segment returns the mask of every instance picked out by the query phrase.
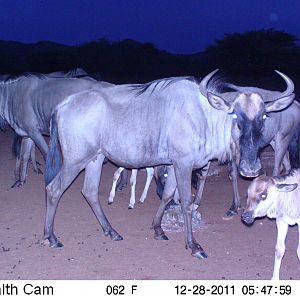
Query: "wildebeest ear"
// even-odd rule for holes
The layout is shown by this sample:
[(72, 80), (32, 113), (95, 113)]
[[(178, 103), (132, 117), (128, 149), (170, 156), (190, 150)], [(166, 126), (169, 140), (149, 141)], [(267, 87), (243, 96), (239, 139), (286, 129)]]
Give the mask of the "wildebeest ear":
[(290, 105), (293, 101), (295, 97), (295, 94), (293, 93), (288, 96), (282, 97), (270, 102), (268, 102), (265, 104), (266, 112), (270, 112), (283, 110), (284, 109)]
[(298, 184), (296, 183), (292, 184), (276, 184), (276, 187), (277, 191), (284, 192), (290, 192), (294, 190), (298, 187)]
[(208, 91), (207, 96), (208, 100), (211, 106), (219, 110), (223, 110), (230, 113), (231, 107), (230, 103), (226, 101), (226, 100), (219, 96), (213, 93), (209, 92)]

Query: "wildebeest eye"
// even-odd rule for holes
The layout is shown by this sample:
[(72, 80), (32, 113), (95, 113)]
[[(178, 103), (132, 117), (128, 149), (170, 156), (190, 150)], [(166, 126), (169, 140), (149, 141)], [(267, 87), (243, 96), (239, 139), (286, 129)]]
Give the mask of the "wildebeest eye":
[(268, 194), (264, 193), (262, 195), (261, 193), (261, 198), (264, 199), (268, 196), (266, 195)]
[(260, 196), (261, 201), (262, 200), (265, 200), (267, 197), (267, 193), (262, 193)]
[(256, 200), (257, 203), (259, 203), (267, 198), (267, 193), (263, 192), (265, 193), (260, 194), (258, 198)]
[(263, 118), (264, 121), (267, 117), (267, 115), (265, 113), (262, 118)]

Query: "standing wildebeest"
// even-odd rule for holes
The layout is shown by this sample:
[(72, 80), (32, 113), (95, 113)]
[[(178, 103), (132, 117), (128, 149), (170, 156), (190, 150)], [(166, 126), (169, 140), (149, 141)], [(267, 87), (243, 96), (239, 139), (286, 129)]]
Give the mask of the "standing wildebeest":
[[(288, 151), (294, 160), (293, 157), (298, 150), (298, 148), (291, 148), (288, 150), (289, 145), (294, 135), (297, 135), (297, 130), (300, 124), (300, 105), (297, 101), (293, 101), (293, 103), (285, 108), (280, 110), (271, 111), (267, 112), (266, 118), (264, 124), (258, 129), (261, 133), (260, 144), (261, 149), (271, 144), (275, 154), (274, 159), (273, 177), (280, 174), (280, 168), (282, 164), (287, 172), (291, 169)], [(237, 178), (238, 174), (236, 168), (235, 162), (233, 160), (230, 164), (230, 178), (232, 182), (233, 193), (234, 195), (232, 204), (225, 216), (231, 216), (238, 213), (236, 212), (240, 206), (240, 200), (237, 185)], [(252, 87), (242, 87), (230, 84), (229, 86), (240, 93), (259, 93), (263, 98), (266, 106), (266, 108), (271, 99), (281, 97), (282, 93), (277, 91), (273, 91)], [(292, 83), (290, 80), (286, 80), (289, 90), (293, 89)], [(241, 116), (237, 114), (236, 117), (238, 122)], [(228, 94), (230, 93), (225, 93), (225, 99)], [(256, 116), (256, 120), (260, 116)]]
[[(255, 109), (255, 102), (246, 103), (245, 107), (241, 110), (236, 110), (231, 114), (242, 133), (241, 140), (252, 142), (256, 153), (254, 156), (258, 157), (260, 150), (270, 144), (273, 148), (275, 152), (273, 175), (279, 175), (280, 167), (282, 162), (287, 172), (291, 167), (287, 153), (288, 146), (293, 135), (296, 131), (300, 123), (300, 107), (299, 103), (295, 101), (290, 105), (279, 110), (269, 105), (272, 100), (291, 94), (294, 88), (292, 81), (288, 77), (281, 73), (277, 72), (287, 83), (287, 88), (285, 92), (271, 91), (253, 87), (242, 87), (230, 84), (226, 85), (236, 91), (232, 92), (220, 93), (219, 96), (229, 102), (234, 101), (243, 94), (259, 94), (262, 98), (265, 104), (260, 104), (261, 109)], [(238, 175), (237, 168), (234, 160), (229, 163), (230, 179), (232, 183), (233, 197), (233, 201), (231, 207), (226, 213), (226, 217), (231, 217), (236, 214), (240, 205), (240, 199), (238, 191), (237, 180)], [(199, 185), (195, 199), (195, 203), (199, 206), (209, 165), (202, 173), (202, 179)], [(297, 145), (298, 141), (298, 136), (294, 136), (294, 144)], [(298, 148), (294, 147), (292, 152), (296, 152), (298, 157)]]
[(34, 143), (39, 149), (45, 159), (48, 147), (43, 135), (49, 135), (50, 121), (51, 115), (56, 105), (68, 96), (72, 94), (89, 88), (95, 85), (105, 86), (110, 84), (88, 79), (79, 78), (51, 77), (41, 74), (34, 75), (29, 73), (28, 75), (22, 75), (14, 79), (7, 79), (0, 82), (0, 117), (14, 129), (17, 135), (23, 138), (21, 143), (20, 154), (17, 158), (16, 169), (16, 181), (14, 186), (21, 186), (25, 181), (27, 165)]
[(242, 215), (242, 220), (248, 225), (253, 223), (255, 218), (267, 216), (270, 218), (276, 218), (277, 231), (277, 241), (275, 251), (275, 257), (273, 274), (272, 279), (278, 281), (281, 262), (285, 252), (285, 240), (289, 225), (293, 225), (298, 224), (299, 240), (297, 251), (298, 257), (300, 261), (300, 189), (296, 187), (300, 184), (300, 169), (292, 169), (289, 174), (279, 177), (275, 177), (261, 176), (252, 181), (248, 189), (247, 206)]
[[(31, 160), (33, 168), (36, 173), (42, 173), (38, 167), (38, 164), (35, 157), (35, 145), (32, 139), (28, 137), (20, 136), (15, 133), (13, 145), (12, 149), (14, 154), (16, 158), (15, 177), (15, 182), (11, 187), (18, 187), (22, 186), (25, 182), (27, 171), (28, 161)], [(91, 78), (87, 72), (80, 68), (76, 68), (69, 71), (63, 72), (65, 71), (59, 71), (46, 74), (32, 73), (30, 74), (40, 77), (44, 76), (54, 78), (83, 78), (90, 80), (95, 80)], [(45, 105), (44, 107), (46, 110), (51, 109), (51, 106)], [(5, 77), (8, 79), (8, 76)]]
[[(138, 169), (132, 169), (132, 173), (130, 179), (131, 190), (131, 194), (128, 208), (131, 209), (134, 207), (136, 201), (135, 198), (135, 194), (136, 180)], [(114, 200), (116, 189), (116, 187), (118, 180), (125, 169), (123, 167), (119, 167), (113, 176), (113, 182), (109, 197), (108, 204), (112, 204)], [(144, 203), (145, 200), (147, 196), (148, 190), (154, 174), (154, 168), (150, 167), (146, 168), (147, 176), (147, 177), (144, 189), (142, 194), (139, 200), (140, 203)]]
[[(51, 140), (47, 158), (45, 178), (46, 182), (47, 206), (44, 238), (48, 239), (51, 247), (61, 247), (62, 243), (55, 237), (53, 225), (57, 205), (62, 194), (82, 169), (86, 169), (82, 193), (92, 208), (105, 234), (110, 236), (113, 240), (123, 239), (111, 226), (103, 212), (99, 200), (99, 184), (103, 160), (106, 157), (117, 165), (127, 168), (138, 168), (166, 164), (173, 164), (166, 183), (163, 197), (153, 223), (156, 239), (168, 239), (161, 227), (161, 222), (166, 205), (170, 201), (177, 185), (186, 229), (186, 246), (192, 250), (192, 255), (199, 258), (207, 258), (206, 253), (193, 237), (191, 218), (192, 210), (191, 187), (191, 176), (193, 168), (202, 168), (212, 159), (223, 161), (233, 159), (233, 155), (240, 154), (239, 172), (248, 176), (257, 176), (261, 167), (257, 155), (257, 136), (249, 135), (249, 128), (256, 127), (256, 123), (252, 119), (254, 112), (260, 111), (261, 115), (259, 122), (263, 122), (265, 111), (262, 98), (257, 94), (241, 94), (231, 103), (210, 92), (206, 86), (216, 70), (205, 77), (199, 84), (192, 78), (181, 77), (157, 80), (146, 84), (113, 86), (102, 89), (94, 89), (71, 95), (57, 107), (52, 117)], [(294, 94), (290, 91), (266, 105), (268, 110), (284, 108), (294, 100)], [(245, 120), (243, 128), (233, 120), (231, 112), (241, 113)]]

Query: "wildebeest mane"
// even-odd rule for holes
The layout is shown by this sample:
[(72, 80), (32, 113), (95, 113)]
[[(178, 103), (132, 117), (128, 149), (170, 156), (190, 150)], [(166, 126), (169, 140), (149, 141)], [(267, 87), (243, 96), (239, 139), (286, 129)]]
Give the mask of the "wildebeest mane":
[(136, 91), (136, 95), (139, 96), (141, 95), (152, 88), (151, 92), (150, 93), (152, 94), (159, 89), (162, 89), (167, 87), (175, 83), (183, 80), (187, 80), (193, 82), (199, 82), (192, 76), (183, 76), (181, 77), (173, 77), (155, 80), (153, 81), (141, 84), (136, 84), (130, 85), (131, 90)]
[(24, 73), (23, 73), (15, 75), (5, 75), (0, 78), (0, 84), (9, 84), (14, 83), (20, 80), (20, 79), (25, 77), (26, 78), (35, 77), (39, 79), (44, 79), (49, 77), (45, 74), (38, 73), (32, 72), (26, 72)]

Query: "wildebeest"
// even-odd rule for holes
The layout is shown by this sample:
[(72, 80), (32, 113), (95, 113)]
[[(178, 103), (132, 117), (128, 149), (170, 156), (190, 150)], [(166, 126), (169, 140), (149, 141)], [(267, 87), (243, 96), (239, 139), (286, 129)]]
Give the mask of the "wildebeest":
[(34, 144), (39, 148), (44, 158), (46, 158), (48, 147), (43, 135), (49, 135), (50, 119), (55, 106), (69, 95), (89, 88), (96, 84), (97, 85), (106, 86), (110, 83), (99, 82), (90, 79), (76, 78), (54, 77), (41, 74), (27, 74), (11, 79), (7, 78), (0, 82), (0, 116), (6, 123), (12, 127), (18, 136), (25, 137), (21, 142), (20, 153), (17, 159), (15, 174), (16, 174), (16, 183), (12, 186), (21, 186), (25, 181), (28, 160), (30, 156), (31, 150)]
[[(136, 179), (138, 170), (136, 169), (132, 169), (132, 173), (130, 179), (131, 191), (131, 195), (128, 208), (131, 209), (134, 207), (136, 201), (135, 199), (135, 195)], [(144, 189), (142, 194), (139, 200), (140, 203), (144, 203), (145, 200), (147, 196), (148, 190), (154, 174), (154, 168), (150, 167), (148, 167), (147, 169), (146, 167), (147, 177)], [(113, 176), (113, 182), (109, 197), (108, 204), (112, 204), (114, 200), (117, 182), (121, 175), (121, 174), (125, 169), (121, 167), (116, 170)]]
[[(194, 196), (194, 202), (197, 206), (198, 207), (200, 203), (200, 199), (201, 199), (210, 164), (210, 161), (207, 166), (206, 166), (201, 169), (194, 170), (192, 173), (191, 186), (196, 190), (196, 194)], [(159, 166), (155, 168), (156, 172), (155, 176), (156, 182), (156, 192), (159, 197), (160, 201), (162, 198), (164, 189), (166, 181), (168, 176), (169, 170), (173, 166)], [(173, 198), (168, 204), (166, 207), (166, 210), (173, 207), (173, 206), (180, 205), (180, 200), (178, 192), (178, 191), (177, 187), (174, 193)], [(194, 207), (196, 207), (195, 204)]]
[[(20, 136), (15, 133), (12, 150), (14, 155), (16, 158), (15, 176), (16, 182), (11, 187), (18, 187), (22, 186), (25, 182), (25, 178), (27, 173), (27, 169), (29, 158), (32, 164), (34, 172), (38, 173), (42, 173), (38, 166), (38, 164), (35, 158), (35, 145), (33, 141), (29, 138)], [(80, 68), (76, 68), (68, 71), (58, 71), (50, 73), (44, 74), (34, 73), (30, 73), (33, 74), (40, 77), (44, 76), (56, 78), (83, 78), (91, 80), (94, 80), (86, 71)], [(11, 76), (6, 75), (6, 80)]]
[[(260, 147), (259, 151), (269, 145), (271, 145), (274, 151), (274, 161), (273, 176), (279, 175), (281, 166), (283, 166), (286, 172), (291, 169), (291, 165), (289, 155), (290, 154), (292, 160), (294, 160), (295, 153), (297, 153), (299, 148), (289, 148), (290, 143), (294, 135), (297, 135), (297, 131), (300, 124), (300, 105), (297, 101), (293, 101), (290, 105), (280, 110), (268, 111), (266, 109), (266, 119), (262, 126), (258, 130), (262, 133), (259, 141)], [(277, 91), (272, 91), (254, 87), (244, 87), (228, 84), (231, 88), (241, 93), (258, 93), (263, 97), (266, 107), (271, 99), (281, 97), (282, 93)], [(232, 186), (234, 195), (232, 204), (225, 216), (231, 216), (237, 213), (237, 210), (240, 206), (240, 199), (237, 186), (237, 178), (238, 174), (236, 170), (235, 161), (230, 162)], [(288, 86), (287, 91), (293, 89), (293, 82), (284, 76)], [(239, 117), (237, 114), (237, 120)]]
[[(159, 165), (174, 165), (170, 172), (165, 186), (163, 198), (153, 222), (156, 239), (168, 239), (161, 227), (161, 222), (166, 205), (171, 199), (176, 188), (178, 187), (186, 230), (186, 247), (192, 249), (192, 255), (199, 258), (207, 258), (206, 253), (193, 237), (191, 218), (192, 209), (191, 188), (191, 176), (193, 168), (203, 168), (210, 160), (217, 159), (221, 161), (232, 160), (237, 153), (240, 157), (239, 171), (246, 176), (257, 175), (261, 166), (258, 162), (256, 144), (249, 141), (258, 138), (249, 134), (249, 128), (257, 128), (257, 122), (253, 120), (253, 111), (260, 112), (259, 123), (263, 122), (265, 112), (262, 98), (257, 94), (240, 94), (232, 103), (211, 92), (207, 84), (216, 70), (202, 79), (200, 83), (189, 77), (179, 77), (156, 80), (146, 84), (131, 84), (114, 86), (103, 89), (96, 88), (69, 96), (57, 108), (52, 117), (51, 138), (45, 173), (47, 205), (44, 236), (49, 242), (51, 247), (61, 247), (62, 243), (55, 237), (53, 225), (57, 205), (62, 194), (81, 170), (85, 169), (85, 177), (82, 192), (95, 214), (105, 233), (115, 240), (123, 239), (111, 226), (103, 212), (98, 198), (102, 164), (105, 157), (119, 166), (126, 168), (140, 168)], [(289, 89), (278, 99), (274, 99), (265, 106), (267, 110), (281, 110), (294, 100), (293, 90)], [(232, 116), (233, 112), (240, 114), (245, 121), (243, 128)], [(243, 108), (248, 107), (249, 100), (254, 104), (248, 116), (243, 113)]]
[[(300, 169), (292, 169), (289, 174), (279, 177), (260, 176), (253, 180), (248, 189), (247, 206), (242, 215), (242, 220), (247, 224), (252, 224), (255, 218), (267, 216), (267, 217), (276, 219), (277, 231), (277, 239), (275, 251), (275, 259), (272, 279), (278, 281), (281, 262), (285, 252), (285, 240), (289, 225), (293, 225), (298, 224), (299, 238), (300, 238), (300, 190), (298, 186), (300, 183)], [(300, 261), (300, 239), (299, 242), (297, 252), (298, 257)]]
[[(251, 94), (259, 95), (261, 99), (254, 99), (254, 101), (244, 102), (243, 107), (241, 106), (232, 112), (232, 117), (236, 120), (234, 121), (241, 132), (241, 144), (245, 146), (240, 151), (248, 151), (247, 146), (257, 159), (257, 165), (261, 167), (259, 156), (262, 149), (268, 145), (271, 144), (275, 152), (273, 175), (279, 175), (280, 167), (282, 162), (287, 172), (291, 167), (287, 152), (288, 146), (293, 135), (296, 131), (300, 123), (300, 106), (298, 102), (288, 103), (285, 107), (281, 105), (279, 110), (272, 105), (272, 101), (281, 97), (285, 101), (285, 97), (292, 93), (294, 88), (293, 82), (285, 75), (277, 71), (277, 73), (287, 82), (287, 88), (284, 92), (272, 91), (254, 87), (243, 87), (230, 84), (226, 85), (235, 91), (233, 91), (219, 94), (224, 100), (230, 102), (234, 101), (242, 95)], [(233, 197), (232, 205), (226, 213), (226, 217), (231, 217), (236, 214), (240, 205), (240, 197), (238, 191), (237, 181), (238, 173), (235, 159), (229, 162), (229, 176), (232, 183)], [(202, 179), (199, 185), (199, 189), (195, 198), (195, 203), (199, 206), (202, 195), (204, 184), (209, 166), (207, 166), (202, 175)], [(291, 153), (297, 153), (299, 149), (295, 147)], [(257, 177), (258, 173), (252, 175)], [(240, 163), (244, 163), (242, 159)]]

